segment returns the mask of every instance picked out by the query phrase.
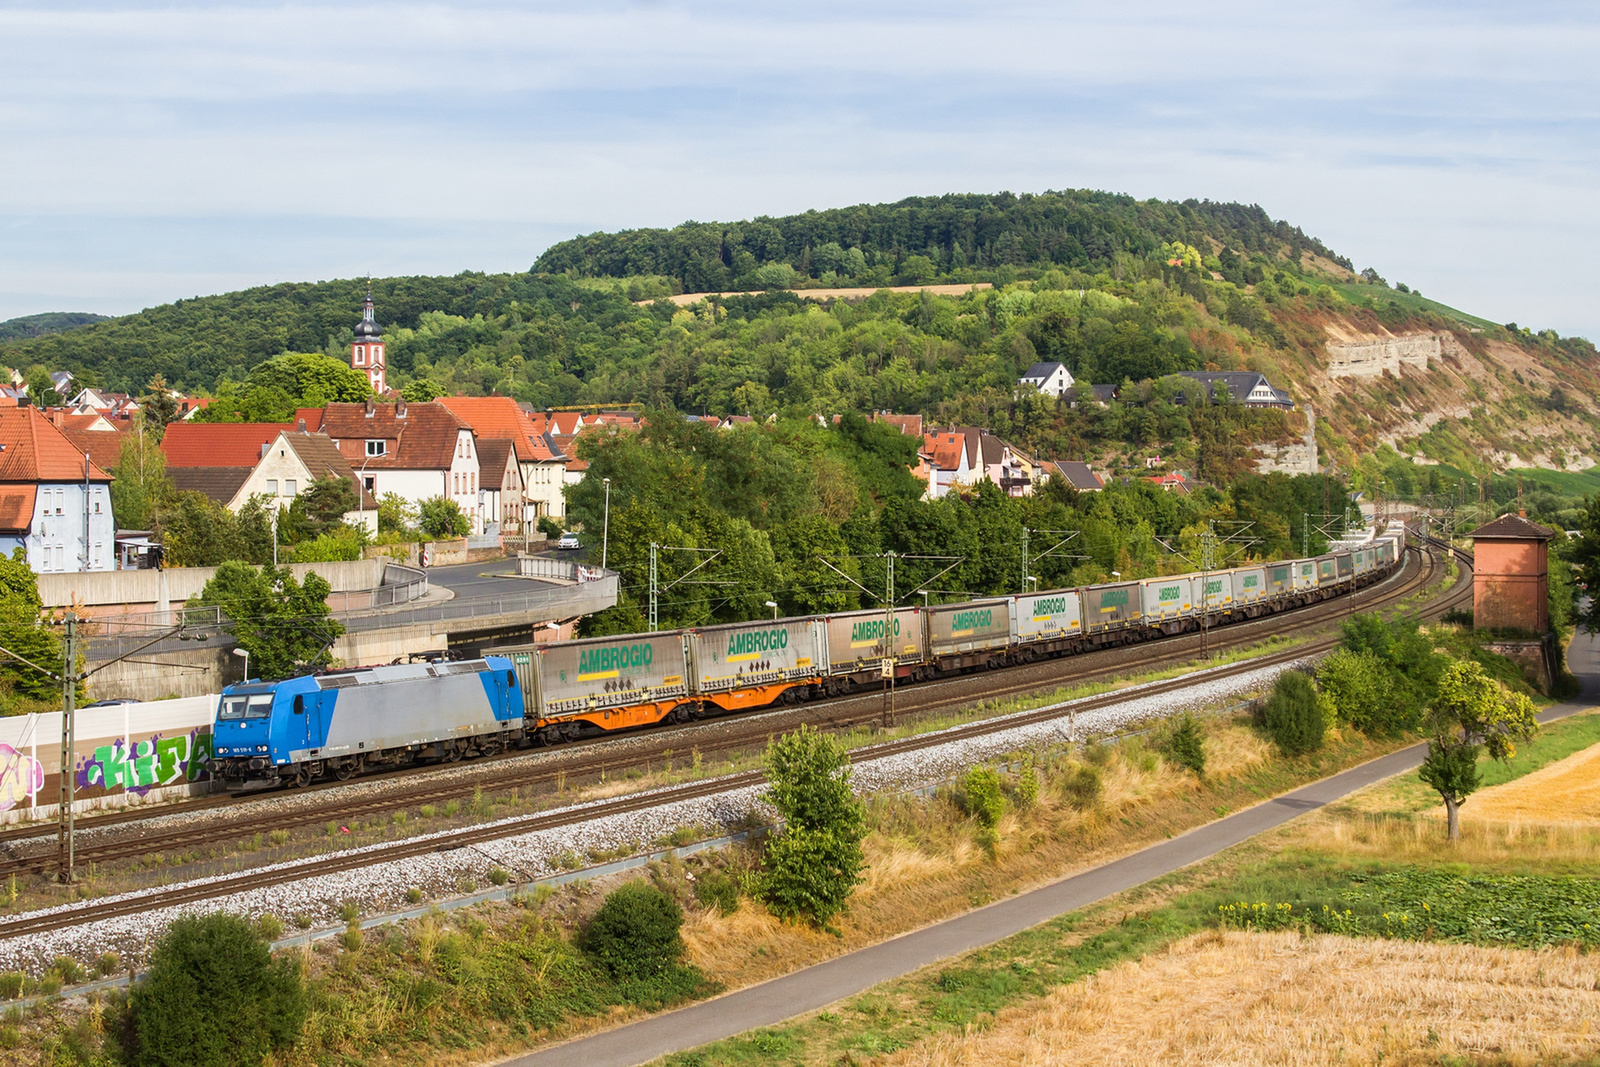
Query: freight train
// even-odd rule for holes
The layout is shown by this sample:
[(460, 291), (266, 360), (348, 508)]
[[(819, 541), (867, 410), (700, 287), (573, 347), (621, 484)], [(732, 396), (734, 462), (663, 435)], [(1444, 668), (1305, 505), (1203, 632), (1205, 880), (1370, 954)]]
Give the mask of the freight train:
[(618, 730), (688, 721), (702, 716), (849, 693), (892, 675), (898, 682), (917, 682), (958, 672), (1009, 666), (1269, 615), (1350, 592), (1391, 574), (1403, 560), (1405, 528), (1397, 523), (1372, 540), (1312, 558), (922, 607), (861, 611), (503, 648), (471, 661), (403, 664), (326, 671), (273, 683), (250, 682), (225, 688), (218, 706), (208, 771), (232, 790), (348, 778), (371, 768), (456, 760), (534, 743), (556, 743)]

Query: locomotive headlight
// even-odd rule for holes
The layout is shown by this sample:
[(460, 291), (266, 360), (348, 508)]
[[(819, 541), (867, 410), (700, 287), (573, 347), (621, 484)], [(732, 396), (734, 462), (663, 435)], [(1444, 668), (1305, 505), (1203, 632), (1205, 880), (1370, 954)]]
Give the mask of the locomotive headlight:
[(268, 746), (264, 744), (256, 746), (256, 751), (259, 752), (264, 753), (268, 751)]

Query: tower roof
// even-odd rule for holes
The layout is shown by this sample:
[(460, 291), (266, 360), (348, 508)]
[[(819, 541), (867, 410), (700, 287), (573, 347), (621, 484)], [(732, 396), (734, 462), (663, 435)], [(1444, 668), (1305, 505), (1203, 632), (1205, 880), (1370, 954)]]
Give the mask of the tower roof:
[(375, 340), (381, 338), (381, 330), (375, 320), (375, 310), (369, 285), (365, 300), (362, 318), (354, 328), (355, 338), (359, 341)]
[(1475, 540), (1551, 540), (1555, 535), (1555, 531), (1517, 515), (1506, 514), (1472, 531), (1468, 536)]

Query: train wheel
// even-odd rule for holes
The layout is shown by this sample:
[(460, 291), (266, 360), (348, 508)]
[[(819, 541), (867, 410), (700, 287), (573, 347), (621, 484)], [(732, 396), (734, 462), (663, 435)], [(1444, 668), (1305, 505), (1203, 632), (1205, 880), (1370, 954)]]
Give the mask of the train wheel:
[(303, 788), (309, 785), (312, 780), (312, 775), (309, 767), (304, 764), (300, 764), (297, 768), (292, 784), (292, 788)]
[(357, 772), (357, 762), (353, 759), (348, 760), (342, 760), (335, 766), (335, 777), (341, 782), (349, 780)]

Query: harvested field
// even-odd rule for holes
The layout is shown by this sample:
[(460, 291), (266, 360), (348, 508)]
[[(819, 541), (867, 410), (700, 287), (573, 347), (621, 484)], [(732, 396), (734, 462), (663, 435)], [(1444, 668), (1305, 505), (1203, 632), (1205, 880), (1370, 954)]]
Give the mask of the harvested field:
[(1462, 809), (1464, 817), (1476, 820), (1600, 824), (1600, 745), (1594, 745), (1513, 781), (1484, 790), (1472, 797)]
[(990, 1028), (925, 1041), (885, 1060), (889, 1064), (992, 1067), (1070, 1063), (1253, 1064), (1436, 1064), (1448, 1057), (1492, 1057), (1496, 1063), (1558, 1063), (1593, 1055), (1600, 1038), (1600, 957), (1567, 949), (1527, 951), (1438, 943), (1209, 931), (1181, 940), (1164, 952), (1116, 967), (1055, 991), (1041, 1002), (1003, 1012)]

